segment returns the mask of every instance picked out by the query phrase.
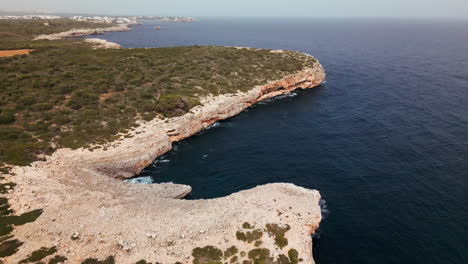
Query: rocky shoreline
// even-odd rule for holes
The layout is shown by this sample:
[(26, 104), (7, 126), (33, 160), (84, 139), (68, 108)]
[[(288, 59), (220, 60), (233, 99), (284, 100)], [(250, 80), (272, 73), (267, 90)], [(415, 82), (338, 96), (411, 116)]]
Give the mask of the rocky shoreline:
[(138, 174), (158, 157), (169, 151), (172, 147), (172, 143), (189, 137), (208, 127), (217, 121), (233, 117), (252, 105), (263, 100), (299, 89), (313, 88), (321, 84), (325, 79), (325, 73), (323, 67), (317, 62), (316, 67), (307, 69), (300, 72), (262, 86), (258, 86), (248, 91), (205, 98), (202, 101), (202, 106), (195, 107), (188, 113), (180, 117), (164, 120), (158, 119), (143, 123), (122, 141), (106, 146), (106, 150), (96, 150), (89, 152), (85, 150), (81, 159), (87, 163), (90, 168), (111, 177), (122, 179), (132, 177)]
[(119, 44), (102, 39), (96, 38), (91, 38), (83, 40), (87, 43), (91, 43), (92, 44), (94, 49), (120, 49), (121, 47)]
[(34, 40), (54, 40), (67, 38), (84, 37), (82, 36), (97, 35), (102, 34), (106, 32), (114, 32), (112, 31), (118, 32), (129, 31), (131, 30), (130, 26), (133, 24), (117, 24), (119, 25), (109, 27), (89, 29), (74, 29), (67, 31), (53, 34), (49, 34), (39, 35), (34, 38)]
[[(249, 91), (204, 98), (201, 105), (182, 116), (166, 120), (157, 119), (142, 123), (128, 135), (99, 149), (61, 149), (46, 158), (27, 167), (14, 167), (11, 174), (2, 181), (16, 182), (16, 187), (6, 195), (13, 209), (19, 214), (34, 209), (43, 209), (43, 213), (36, 221), (15, 228), (14, 237), (25, 243), (15, 255), (7, 258), (5, 263), (16, 263), (41, 247), (54, 247), (59, 255), (67, 257), (69, 263), (80, 263), (89, 257), (101, 260), (111, 256), (119, 263), (135, 263), (140, 260), (163, 263), (190, 263), (194, 261), (207, 260), (239, 263), (259, 260), (282, 263), (313, 263), (311, 234), (317, 229), (321, 220), (320, 192), (284, 183), (267, 184), (220, 198), (208, 200), (178, 200), (191, 192), (191, 187), (172, 183), (141, 185), (124, 182), (120, 180), (133, 177), (157, 158), (171, 149), (172, 143), (187, 138), (216, 122), (236, 115), (257, 102), (298, 89), (314, 88), (325, 80), (325, 71), (318, 61), (314, 66), (268, 84), (255, 87)], [(214, 259), (212, 254), (205, 256), (206, 251), (216, 252)], [(71, 34), (53, 34), (63, 37)], [(51, 256), (42, 260), (47, 262)]]
[[(119, 24), (116, 26), (102, 28), (86, 29), (73, 29), (68, 31), (52, 34), (47, 34), (36, 36), (33, 40), (55, 40), (69, 38), (74, 38), (102, 34), (106, 32), (121, 32), (128, 31), (132, 30), (130, 26), (137, 24), (126, 24)], [(93, 48), (98, 49), (120, 49), (121, 47), (119, 44), (102, 39), (98, 38), (91, 38), (83, 40), (84, 42), (92, 44)]]

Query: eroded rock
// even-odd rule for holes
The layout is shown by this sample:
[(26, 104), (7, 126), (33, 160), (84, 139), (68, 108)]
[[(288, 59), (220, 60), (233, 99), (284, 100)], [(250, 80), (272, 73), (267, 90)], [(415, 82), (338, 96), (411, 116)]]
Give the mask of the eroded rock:
[[(33, 248), (57, 246), (57, 254), (65, 256), (70, 263), (81, 263), (85, 256), (94, 259), (105, 259), (112, 255), (118, 263), (133, 263), (145, 259), (151, 262), (170, 263), (195, 261), (192, 252), (195, 248), (214, 246), (222, 251), (222, 257), (228, 249), (236, 248), (238, 253), (228, 253), (230, 259), (252, 261), (259, 259), (277, 260), (281, 254), (281, 262), (292, 262), (301, 259), (306, 263), (312, 263), (312, 239), (310, 235), (319, 225), (321, 217), (319, 192), (284, 183), (267, 184), (220, 198), (208, 200), (178, 200), (191, 192), (191, 187), (172, 183), (141, 185), (122, 182), (117, 178), (126, 178), (137, 174), (161, 155), (170, 150), (173, 142), (187, 138), (219, 120), (234, 116), (256, 102), (295, 90), (315, 87), (325, 79), (325, 72), (318, 62), (314, 67), (263, 86), (256, 87), (247, 92), (203, 99), (203, 104), (185, 115), (168, 121), (156, 120), (144, 123), (132, 132), (132, 137), (125, 138), (113, 146), (95, 151), (62, 149), (57, 151), (45, 161), (35, 162), (29, 167), (14, 167), (14, 181), (18, 187), (9, 198), (12, 208), (19, 212), (26, 211), (22, 205), (27, 201), (30, 208), (45, 208), (40, 218), (15, 230), (15, 236), (21, 241), (26, 241), (29, 247), (20, 247), (18, 253), (8, 258), (8, 263), (15, 263), (28, 256)], [(246, 241), (235, 238), (238, 231), (246, 234)], [(84, 237), (80, 234), (99, 234), (99, 238)], [(70, 234), (78, 239), (80, 243), (70, 241)], [(190, 239), (181, 239), (182, 234), (190, 234)], [(252, 233), (256, 229), (262, 230), (263, 235)], [(247, 232), (251, 232), (252, 239), (247, 239)]]

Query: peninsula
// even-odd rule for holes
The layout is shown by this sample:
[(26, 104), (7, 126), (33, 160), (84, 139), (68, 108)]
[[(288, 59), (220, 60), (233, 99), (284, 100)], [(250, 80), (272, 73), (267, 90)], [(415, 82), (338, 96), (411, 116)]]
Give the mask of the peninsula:
[(61, 32), (96, 32), (118, 26), (56, 18), (53, 22), (37, 20), (0, 20), (0, 50), (29, 50), (26, 54), (0, 58), (0, 162), (3, 166), (1, 175), (0, 256), (7, 263), (27, 263), (40, 261), (44, 263), (236, 263), (313, 263), (311, 234), (317, 229), (321, 219), (319, 192), (284, 183), (267, 184), (221, 198), (208, 200), (182, 200), (191, 190), (190, 186), (171, 183), (140, 185), (120, 181), (137, 175), (158, 157), (170, 150), (173, 142), (185, 139), (216, 122), (233, 116), (259, 101), (296, 90), (316, 87), (326, 79), (324, 69), (314, 57), (299, 52), (235, 47), (212, 47), (202, 46), (144, 49), (95, 49), (109, 47), (96, 40), (92, 43), (77, 39), (61, 39), (70, 34)]

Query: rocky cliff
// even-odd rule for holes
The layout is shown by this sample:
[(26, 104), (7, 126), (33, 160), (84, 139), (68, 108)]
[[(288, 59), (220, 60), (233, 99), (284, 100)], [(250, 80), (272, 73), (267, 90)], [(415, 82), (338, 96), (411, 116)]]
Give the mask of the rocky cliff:
[[(16, 263), (41, 247), (55, 247), (57, 254), (67, 257), (69, 263), (80, 263), (90, 257), (101, 260), (111, 256), (119, 263), (134, 263), (143, 259), (155, 263), (245, 263), (313, 263), (311, 234), (315, 231), (321, 221), (320, 192), (284, 183), (267, 184), (220, 198), (208, 200), (177, 200), (190, 192), (190, 186), (168, 183), (162, 184), (140, 185), (123, 182), (115, 178), (129, 178), (137, 174), (159, 156), (170, 150), (173, 142), (189, 137), (217, 121), (236, 115), (256, 102), (295, 90), (316, 87), (325, 80), (324, 68), (317, 62), (315, 66), (279, 80), (242, 92), (205, 98), (202, 105), (179, 117), (163, 120), (158, 119), (143, 123), (128, 136), (97, 150), (80, 149), (76, 150), (62, 149), (57, 151), (45, 161), (36, 162), (31, 167), (14, 167), (14, 175), (8, 176), (4, 181), (14, 181), (17, 185), (7, 196), (12, 208), (19, 214), (38, 208), (44, 209), (42, 215), (34, 222), (15, 228), (15, 238), (27, 243), (20, 247), (18, 253), (6, 259), (6, 263)], [(52, 255), (41, 260), (46, 263)]]
[(149, 165), (157, 158), (171, 149), (172, 142), (180, 141), (197, 133), (211, 125), (217, 121), (229, 118), (236, 115), (257, 102), (299, 89), (313, 88), (321, 84), (325, 79), (325, 72), (321, 64), (317, 62), (313, 68), (306, 69), (293, 75), (288, 76), (280, 80), (274, 81), (262, 86), (258, 86), (248, 91), (206, 98), (202, 101), (203, 105), (196, 107), (183, 116), (165, 120), (158, 119), (143, 124), (132, 133), (131, 138), (126, 138), (115, 145), (107, 147), (105, 151), (97, 150), (90, 152), (84, 151), (85, 157), (81, 158), (89, 168), (116, 178), (130, 178), (140, 173), (142, 169)]

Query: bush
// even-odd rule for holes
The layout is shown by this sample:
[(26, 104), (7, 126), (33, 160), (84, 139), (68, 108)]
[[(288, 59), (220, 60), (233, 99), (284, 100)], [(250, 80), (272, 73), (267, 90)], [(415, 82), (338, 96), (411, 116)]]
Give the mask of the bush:
[(14, 114), (10, 112), (3, 112), (1, 113), (0, 114), (0, 124), (10, 124), (16, 122)]
[(29, 95), (23, 97), (18, 100), (18, 104), (25, 106), (27, 106), (35, 104), (37, 102), (35, 98), (33, 96)]
[(45, 111), (49, 110), (53, 108), (53, 105), (49, 103), (38, 103), (40, 104), (36, 104), (30, 107), (31, 110), (34, 111), (38, 112), (41, 111)]
[(198, 247), (194, 249), (193, 248), (192, 255), (194, 258), (193, 263), (196, 264), (202, 264), (206, 263), (215, 264), (220, 264), (222, 263), (221, 259), (223, 255), (223, 252), (219, 249), (215, 247), (211, 246), (206, 246), (202, 248)]
[(295, 249), (291, 249), (288, 251), (288, 255), (290, 260), (292, 264), (297, 264), (299, 261), (299, 254), (297, 250)]
[(74, 93), (71, 98), (67, 105), (74, 110), (78, 110), (86, 106), (90, 107), (92, 106), (96, 106), (98, 102), (98, 96), (94, 94), (92, 94), (88, 92), (79, 91), (75, 93)]

